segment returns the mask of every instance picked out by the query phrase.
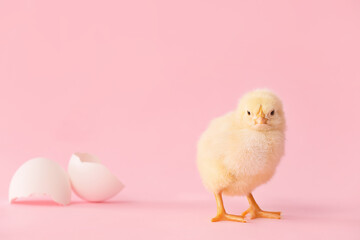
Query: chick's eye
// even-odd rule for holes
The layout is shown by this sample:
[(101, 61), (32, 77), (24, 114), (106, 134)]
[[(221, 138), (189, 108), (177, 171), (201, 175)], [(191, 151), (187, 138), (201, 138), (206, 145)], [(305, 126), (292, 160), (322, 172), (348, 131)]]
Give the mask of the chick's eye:
[(251, 114), (250, 111), (247, 111), (247, 114), (250, 115)]
[(275, 113), (275, 111), (273, 109), (270, 114), (273, 116)]

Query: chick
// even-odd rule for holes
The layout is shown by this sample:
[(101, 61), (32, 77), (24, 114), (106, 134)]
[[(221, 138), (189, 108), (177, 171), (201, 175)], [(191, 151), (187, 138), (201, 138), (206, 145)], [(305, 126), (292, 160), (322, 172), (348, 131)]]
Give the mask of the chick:
[[(261, 89), (250, 92), (244, 95), (240, 100), (237, 109), (213, 120), (207, 129), (202, 135), (198, 143), (197, 165), (203, 182), (205, 186), (210, 192), (214, 193), (217, 205), (217, 214), (212, 220), (213, 222), (223, 220), (245, 222), (244, 218), (249, 212), (252, 218), (280, 218), (280, 212), (270, 212), (261, 210), (251, 193), (255, 188), (271, 179), (280, 160), (284, 153), (285, 125), (285, 119), (281, 100), (275, 94), (268, 90)], [(241, 215), (235, 215), (227, 214), (223, 205), (222, 194), (234, 196), (247, 196), (250, 207)]]

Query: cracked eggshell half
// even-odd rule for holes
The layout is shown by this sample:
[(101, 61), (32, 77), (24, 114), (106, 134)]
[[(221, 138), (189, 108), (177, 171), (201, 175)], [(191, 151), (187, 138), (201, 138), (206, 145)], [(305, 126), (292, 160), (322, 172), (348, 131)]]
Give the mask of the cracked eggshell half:
[(74, 153), (71, 158), (68, 167), (68, 171), (70, 178), (72, 188), (75, 193), (81, 198), (88, 201), (93, 202), (99, 202), (104, 201), (114, 196), (123, 189), (124, 185), (110, 172), (108, 168), (101, 164), (100, 160), (96, 157), (90, 154), (86, 153)]
[(62, 167), (57, 163), (51, 160), (44, 158), (33, 158), (21, 165), (15, 173), (11, 180), (9, 190), (9, 202), (11, 203), (20, 198), (25, 198), (33, 196), (42, 196), (44, 195), (49, 196), (56, 202), (63, 205), (69, 204), (71, 200), (71, 190), (70, 181), (68, 175)]

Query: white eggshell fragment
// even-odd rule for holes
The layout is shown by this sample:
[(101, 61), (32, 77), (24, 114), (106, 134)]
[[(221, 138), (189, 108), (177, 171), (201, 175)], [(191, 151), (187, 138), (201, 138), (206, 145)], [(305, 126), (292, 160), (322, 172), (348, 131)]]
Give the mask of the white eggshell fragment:
[(104, 201), (114, 196), (123, 189), (123, 185), (105, 166), (101, 164), (99, 159), (92, 155), (85, 153), (74, 153), (71, 158), (68, 167), (68, 171), (70, 178), (72, 188), (75, 193), (81, 198), (88, 201), (93, 202), (99, 202)]
[(9, 200), (11, 203), (20, 198), (25, 198), (33, 196), (42, 196), (44, 195), (49, 196), (56, 202), (63, 205), (69, 204), (71, 200), (71, 190), (70, 181), (68, 175), (60, 165), (53, 161), (45, 158), (33, 158), (24, 163), (15, 173), (10, 183), (9, 192)]

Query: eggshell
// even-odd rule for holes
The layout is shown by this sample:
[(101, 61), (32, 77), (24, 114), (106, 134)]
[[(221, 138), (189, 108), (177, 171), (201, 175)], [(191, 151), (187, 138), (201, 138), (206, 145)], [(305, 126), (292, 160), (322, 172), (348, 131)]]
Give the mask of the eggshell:
[(10, 204), (19, 198), (25, 198), (33, 196), (39, 196), (46, 195), (51, 197), (56, 202), (63, 205), (69, 204), (71, 200), (71, 187), (68, 175), (60, 165), (53, 161), (45, 158), (34, 158), (29, 160), (19, 167), (19, 168), (15, 173), (11, 180), (9, 190), (9, 198)]
[(71, 158), (68, 165), (68, 171), (70, 178), (72, 188), (75, 193), (81, 198), (88, 201), (93, 202), (99, 202), (104, 201), (114, 196), (123, 189), (123, 185), (105, 166), (101, 164), (100, 160), (96, 157), (87, 153), (74, 153)]

